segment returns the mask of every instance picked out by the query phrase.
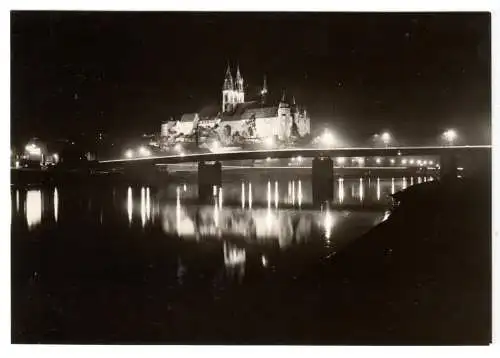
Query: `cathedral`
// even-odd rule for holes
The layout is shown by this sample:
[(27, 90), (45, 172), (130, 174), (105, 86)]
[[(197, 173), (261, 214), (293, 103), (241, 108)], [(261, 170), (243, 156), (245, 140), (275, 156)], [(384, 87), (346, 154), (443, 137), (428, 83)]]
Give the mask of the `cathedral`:
[(248, 101), (245, 101), (244, 81), (238, 65), (234, 78), (231, 72), (230, 66), (228, 64), (222, 88), (221, 105), (203, 107), (197, 112), (183, 114), (179, 120), (162, 123), (161, 136), (169, 138), (176, 138), (193, 136), (195, 132), (202, 133), (214, 133), (224, 144), (229, 145), (240, 140), (262, 140), (270, 137), (282, 141), (293, 139), (302, 138), (310, 134), (310, 119), (306, 110), (296, 105), (294, 97), (288, 102), (284, 93), (278, 103), (270, 104), (267, 101), (268, 90), (265, 76), (259, 98)]

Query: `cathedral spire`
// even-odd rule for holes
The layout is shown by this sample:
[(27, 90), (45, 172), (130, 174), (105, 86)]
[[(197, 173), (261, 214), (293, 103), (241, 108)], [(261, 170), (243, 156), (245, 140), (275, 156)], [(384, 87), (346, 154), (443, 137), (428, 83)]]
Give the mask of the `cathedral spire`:
[(286, 91), (284, 88), (282, 92), (281, 102), (286, 102)]
[(226, 90), (233, 90), (234, 88), (233, 78), (232, 78), (230, 66), (228, 61), (228, 63), (227, 68), (225, 76), (223, 89)]
[(268, 93), (267, 84), (267, 80), (266, 75), (264, 75), (263, 80), (263, 86), (261, 91), (261, 95), (266, 95)]
[(236, 83), (236, 88), (234, 88), (240, 92), (244, 92), (243, 79), (240, 72), (239, 63), (237, 66)]

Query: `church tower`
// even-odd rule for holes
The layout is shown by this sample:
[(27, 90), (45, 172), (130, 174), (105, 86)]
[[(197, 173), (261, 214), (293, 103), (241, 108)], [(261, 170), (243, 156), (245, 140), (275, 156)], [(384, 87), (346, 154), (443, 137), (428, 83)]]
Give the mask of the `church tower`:
[(225, 76), (224, 83), (222, 91), (222, 112), (228, 112), (232, 111), (235, 101), (235, 91), (234, 84), (229, 64), (228, 64)]
[(236, 82), (235, 89), (236, 93), (237, 103), (244, 103), (244, 82), (240, 72), (239, 65), (237, 67)]
[(264, 74), (263, 85), (263, 86), (260, 93), (261, 97), (261, 103), (264, 104), (266, 103), (267, 93), (268, 93), (267, 84), (267, 80), (265, 75)]

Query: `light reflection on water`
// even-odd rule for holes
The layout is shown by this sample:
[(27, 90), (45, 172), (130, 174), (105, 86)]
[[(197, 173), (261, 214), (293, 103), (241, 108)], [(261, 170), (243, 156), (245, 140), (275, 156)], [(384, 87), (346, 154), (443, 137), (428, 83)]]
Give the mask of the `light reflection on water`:
[[(54, 189), (15, 190), (12, 194), (12, 204), (15, 209), (13, 218), (22, 217), (28, 230), (51, 223), (57, 227), (68, 221), (72, 224), (87, 215), (95, 215), (95, 225), (115, 225), (111, 230), (122, 229), (132, 232), (137, 229), (138, 235), (149, 235), (149, 231), (140, 228), (157, 227), (162, 237), (179, 237), (181, 241), (210, 242), (214, 240), (219, 243), (227, 276), (243, 278), (251, 250), (240, 245), (268, 248), (260, 250), (256, 260), (263, 267), (274, 266), (273, 257), (265, 252), (273, 247), (284, 251), (305, 243), (307, 248), (316, 245), (329, 253), (341, 244), (358, 237), (378, 223), (388, 218), (388, 195), (405, 188), (414, 182), (414, 177), (385, 179), (353, 179), (339, 178), (335, 180), (333, 204), (321, 210), (311, 208), (312, 192), (310, 179), (301, 178), (292, 180), (276, 178), (240, 179), (233, 184), (227, 183), (214, 187), (212, 202), (201, 206), (195, 201), (197, 190), (196, 184), (188, 182), (167, 185), (163, 188), (155, 189), (146, 186), (105, 189), (90, 197), (72, 192), (90, 207), (77, 215), (67, 212), (67, 203), (73, 203), (73, 197), (68, 197), (68, 190)], [(375, 203), (383, 204), (372, 209), (356, 210)], [(81, 230), (85, 234), (85, 224), (80, 224)], [(78, 205), (73, 205), (75, 210), (80, 210)]]
[(28, 190), (26, 194), (26, 217), (28, 228), (32, 228), (37, 225), (41, 222), (42, 214), (42, 195), (41, 190)]
[(59, 197), (58, 192), (56, 187), (54, 190), (54, 195), (53, 199), (54, 203), (54, 218), (57, 223), (58, 220), (58, 215), (59, 201)]

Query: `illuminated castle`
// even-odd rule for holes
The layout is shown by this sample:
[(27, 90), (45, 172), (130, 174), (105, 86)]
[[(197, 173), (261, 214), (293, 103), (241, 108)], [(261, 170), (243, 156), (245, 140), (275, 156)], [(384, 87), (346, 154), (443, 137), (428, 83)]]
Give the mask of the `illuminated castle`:
[(294, 96), (289, 102), (284, 92), (279, 103), (267, 104), (268, 89), (265, 76), (259, 99), (245, 101), (244, 81), (238, 65), (235, 78), (233, 78), (229, 64), (225, 74), (222, 89), (222, 100), (220, 105), (202, 107), (198, 112), (183, 114), (179, 120), (167, 122), (162, 125), (162, 135), (166, 137), (174, 135), (191, 135), (197, 129), (212, 129), (217, 132), (223, 142), (231, 143), (236, 137), (247, 139), (261, 139), (271, 137), (284, 141), (292, 137), (298, 138), (310, 135), (310, 119), (305, 109), (297, 106)]

